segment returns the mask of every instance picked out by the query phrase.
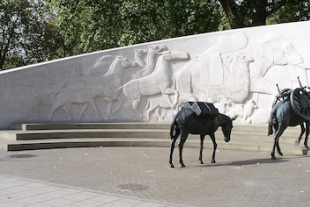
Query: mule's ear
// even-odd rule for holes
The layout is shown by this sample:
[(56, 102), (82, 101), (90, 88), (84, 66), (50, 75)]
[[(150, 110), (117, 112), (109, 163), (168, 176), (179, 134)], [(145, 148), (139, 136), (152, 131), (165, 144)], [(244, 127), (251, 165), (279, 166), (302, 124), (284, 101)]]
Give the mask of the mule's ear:
[(230, 119), (233, 121), (236, 120), (238, 117), (238, 115), (236, 115)]

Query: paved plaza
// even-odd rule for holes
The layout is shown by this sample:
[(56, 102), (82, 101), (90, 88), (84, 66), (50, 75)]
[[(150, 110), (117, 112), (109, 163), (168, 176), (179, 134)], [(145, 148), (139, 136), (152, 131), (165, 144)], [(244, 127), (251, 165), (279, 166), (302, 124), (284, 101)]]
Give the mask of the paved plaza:
[(171, 169), (168, 164), (169, 148), (137, 147), (124, 148), (118, 147), (80, 148), (41, 150), (14, 152), (0, 151), (0, 207), (41, 206), (123, 206), (149, 207), (178, 206), (254, 206), (310, 206), (310, 156), (286, 154), (283, 150), (284, 156), (274, 160), (270, 160), (270, 152), (243, 151), (229, 150), (218, 150), (216, 156), (217, 164), (211, 164), (211, 149), (204, 149), (204, 160), (206, 164), (200, 165), (198, 160), (199, 148), (185, 148), (183, 155), (186, 168), (180, 168), (178, 161), (178, 149), (175, 150), (174, 159), (175, 168)]

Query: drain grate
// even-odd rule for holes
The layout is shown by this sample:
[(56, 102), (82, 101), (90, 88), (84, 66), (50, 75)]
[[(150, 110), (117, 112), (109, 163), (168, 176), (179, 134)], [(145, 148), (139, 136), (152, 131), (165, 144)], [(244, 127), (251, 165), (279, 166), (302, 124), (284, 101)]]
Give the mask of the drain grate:
[(118, 185), (117, 187), (122, 190), (129, 191), (142, 191), (148, 189), (149, 187), (144, 185), (138, 184), (120, 184), (122, 185)]

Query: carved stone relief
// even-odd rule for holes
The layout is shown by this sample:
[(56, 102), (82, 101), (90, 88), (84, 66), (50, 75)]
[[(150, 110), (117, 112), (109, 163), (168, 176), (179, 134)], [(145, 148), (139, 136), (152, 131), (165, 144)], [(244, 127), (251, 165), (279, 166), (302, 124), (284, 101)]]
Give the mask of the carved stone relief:
[[(204, 52), (191, 58), (187, 51), (170, 51), (166, 45), (152, 45), (145, 49), (135, 49), (134, 54), (135, 60), (130, 60), (124, 57), (107, 55), (101, 57), (88, 69), (81, 75), (71, 78), (61, 90), (52, 94), (50, 119), (53, 120), (53, 115), (57, 110), (61, 109), (73, 120), (70, 109), (75, 103), (80, 105), (79, 112), (74, 115), (76, 120), (82, 119), (84, 113), (88, 108), (92, 110), (91, 114), (98, 120), (116, 120), (120, 115), (116, 112), (123, 110), (125, 116), (131, 120), (158, 121), (170, 121), (173, 116), (186, 101), (205, 101), (214, 103), (220, 112), (232, 117), (238, 115), (239, 123), (263, 123), (267, 121), (256, 115), (263, 111), (268, 117), (269, 107), (260, 105), (260, 94), (266, 94), (269, 99), (277, 92), (274, 84), (278, 83), (284, 87), (292, 87), (295, 80), (289, 72), (297, 67), (301, 76), (307, 74), (302, 66), (303, 60), (295, 50), (292, 44), (276, 33), (269, 33), (261, 39), (250, 41), (244, 33), (239, 32), (229, 37), (220, 37), (217, 43)], [(126, 68), (132, 68), (139, 66), (132, 74), (132, 78), (124, 83), (123, 76)], [(187, 62), (182, 66), (174, 71), (172, 66), (174, 62)], [(103, 75), (100, 68), (105, 66), (109, 68)], [(102, 99), (103, 107), (95, 103), (97, 99)], [(100, 107), (105, 108), (104, 115), (98, 111)], [(47, 96), (42, 96), (38, 103), (42, 103)]]
[[(52, 122), (57, 121), (75, 122), (122, 121), (170, 121), (184, 103), (188, 101), (204, 101), (214, 103), (221, 113), (234, 117), (238, 115), (237, 122), (244, 124), (262, 124), (267, 123), (274, 95), (278, 93), (276, 85), (278, 83), (281, 89), (298, 87), (297, 75), (303, 84), (308, 85), (307, 71), (310, 67), (306, 64), (293, 43), (285, 39), (279, 32), (267, 32), (258, 38), (251, 37), (241, 30), (237, 30), (231, 35), (219, 35), (216, 42), (208, 47), (205, 51), (193, 55), (183, 47), (176, 47), (168, 42), (129, 48), (123, 54), (117, 50), (97, 55), (97, 59), (86, 64), (78, 58), (68, 60), (63, 63), (50, 63), (40, 69), (39, 79), (34, 78), (33, 85), (25, 88), (33, 93), (32, 100), (27, 102), (29, 106), (28, 115), (33, 118), (28, 120)], [(9, 94), (2, 90), (3, 101), (8, 99)], [(23, 100), (22, 96), (17, 100)]]

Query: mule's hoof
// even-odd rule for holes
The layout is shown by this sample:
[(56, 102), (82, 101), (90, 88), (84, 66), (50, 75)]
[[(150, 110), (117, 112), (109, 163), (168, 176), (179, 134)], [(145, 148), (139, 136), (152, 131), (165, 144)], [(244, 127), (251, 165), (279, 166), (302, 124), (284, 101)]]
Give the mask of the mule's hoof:
[(298, 147), (300, 143), (299, 140), (296, 140), (295, 143), (295, 147)]
[(274, 156), (271, 156), (272, 161), (273, 160), (274, 160), (278, 159)]
[(170, 164), (170, 168), (174, 168), (174, 165), (172, 164)]
[(204, 164), (203, 160), (202, 162), (201, 160), (200, 164)]
[(216, 163), (216, 161), (215, 160), (211, 160), (211, 163)]
[(281, 152), (277, 153), (281, 156), (283, 156), (283, 153)]
[(308, 145), (304, 145), (305, 150), (306, 149), (309, 149), (309, 146)]
[(302, 154), (304, 155), (308, 155), (309, 148), (308, 150), (305, 146), (302, 150)]
[(183, 164), (181, 164), (181, 166), (182, 168), (187, 167)]

